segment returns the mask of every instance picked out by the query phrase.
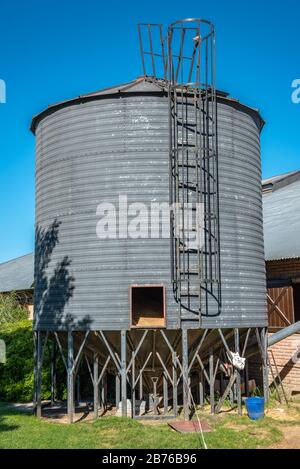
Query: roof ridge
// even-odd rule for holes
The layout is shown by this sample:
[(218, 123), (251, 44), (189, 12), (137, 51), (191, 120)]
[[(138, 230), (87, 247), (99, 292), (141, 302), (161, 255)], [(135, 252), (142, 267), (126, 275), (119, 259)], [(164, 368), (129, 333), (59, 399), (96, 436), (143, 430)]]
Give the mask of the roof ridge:
[(285, 177), (295, 173), (300, 172), (300, 169), (295, 169), (297, 170), (292, 170), (287, 172), (276, 174), (272, 176), (267, 177), (262, 179), (262, 184), (265, 181), (281, 177)]
[(32, 252), (25, 254), (9, 260), (5, 261), (1, 263), (0, 262), (0, 266), (2, 266), (9, 263), (14, 262), (17, 260), (18, 260), (31, 255), (34, 255), (34, 253)]

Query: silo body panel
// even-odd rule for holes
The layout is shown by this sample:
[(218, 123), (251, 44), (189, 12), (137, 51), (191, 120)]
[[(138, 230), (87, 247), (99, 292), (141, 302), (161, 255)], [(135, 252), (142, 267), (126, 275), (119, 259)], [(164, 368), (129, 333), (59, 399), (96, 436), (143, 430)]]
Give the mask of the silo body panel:
[[(99, 239), (95, 233), (99, 217), (96, 212), (98, 204), (106, 202), (118, 205), (118, 195), (127, 195), (128, 203), (142, 202), (148, 206), (153, 202), (169, 202), (169, 157), (168, 98), (162, 93), (141, 93), (111, 96), (75, 104), (62, 106), (41, 118), (36, 127), (37, 149), (36, 178), (36, 221), (37, 231), (35, 280), (36, 298), (35, 303), (36, 327), (40, 329), (92, 329), (115, 330), (130, 328), (129, 311), (129, 286), (133, 284), (163, 284), (166, 288), (166, 328), (173, 329), (181, 327), (179, 307), (174, 299), (171, 278), (170, 239)], [(218, 107), (219, 180), (222, 304), (220, 315), (208, 309), (202, 319), (202, 327), (257, 327), (266, 325), (264, 253), (263, 244), (259, 136), (260, 130), (257, 118), (243, 107), (226, 99), (220, 99)], [(189, 327), (199, 327), (198, 321), (194, 321)]]
[(266, 299), (266, 289), (263, 232), (261, 182), (260, 139), (260, 126), (257, 117), (236, 103), (221, 101), (218, 105), (218, 143), (219, 165), (219, 200), (220, 228), (222, 304), (221, 311), (221, 317), (208, 318), (206, 324), (210, 327), (228, 327), (267, 326)]
[[(96, 234), (97, 224), (100, 218), (96, 213), (99, 203), (112, 203), (116, 208), (117, 231), (119, 229), (118, 204), (120, 195), (127, 196), (128, 203), (143, 203), (150, 207), (151, 202), (169, 202), (168, 139), (168, 111), (167, 98), (132, 96), (133, 97), (105, 99), (64, 108), (45, 118), (37, 128), (37, 149), (36, 220), (38, 228), (50, 229), (54, 220), (58, 221), (57, 240), (43, 275), (36, 268), (36, 289), (40, 298), (39, 290), (49, 292), (50, 283), (57, 284), (56, 292), (50, 291), (49, 302), (42, 300), (36, 306), (38, 325), (44, 328), (65, 327), (69, 324), (74, 327), (111, 330), (129, 328), (129, 285), (134, 284), (162, 284), (166, 285), (167, 327), (174, 328), (179, 326), (178, 306), (174, 302), (170, 279), (170, 254), (169, 239), (99, 239)], [(65, 258), (67, 266), (63, 275), (59, 273)], [(37, 259), (44, 254), (37, 249)], [(62, 298), (69, 289), (71, 295)], [(46, 286), (42, 280), (46, 276)]]

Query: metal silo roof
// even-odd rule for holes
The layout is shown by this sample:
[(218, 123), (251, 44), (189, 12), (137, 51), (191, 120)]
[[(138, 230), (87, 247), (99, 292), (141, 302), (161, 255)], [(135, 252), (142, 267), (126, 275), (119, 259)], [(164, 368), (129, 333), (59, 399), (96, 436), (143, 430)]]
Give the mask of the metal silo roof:
[[(52, 104), (32, 118), (30, 129), (35, 135), (36, 127), (41, 119), (63, 107), (103, 98), (115, 95), (121, 95), (129, 93), (139, 93), (137, 94), (146, 93), (157, 93), (161, 94), (164, 93), (167, 95), (167, 89), (164, 80), (156, 79), (152, 77), (146, 77), (142, 76), (128, 82), (97, 90), (93, 92), (82, 94), (73, 98)], [(217, 89), (218, 102), (223, 100), (248, 112), (255, 115), (258, 120), (258, 124), (261, 130), (265, 123), (259, 113), (258, 109), (247, 106), (243, 104), (237, 99), (230, 97), (228, 93)]]
[(33, 288), (34, 278), (34, 255), (35, 254), (31, 253), (20, 257), (0, 264), (0, 292), (4, 292), (26, 290)]
[(299, 235), (300, 231), (300, 170), (267, 179), (263, 181), (263, 208), (264, 230), (265, 256), (266, 260), (276, 260), (300, 257), (300, 239)]

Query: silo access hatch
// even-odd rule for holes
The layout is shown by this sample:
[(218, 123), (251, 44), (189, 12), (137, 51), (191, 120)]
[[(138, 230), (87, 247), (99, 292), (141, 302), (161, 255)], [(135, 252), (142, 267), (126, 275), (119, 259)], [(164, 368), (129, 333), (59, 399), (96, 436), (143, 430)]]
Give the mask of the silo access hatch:
[(130, 285), (130, 309), (131, 325), (132, 327), (155, 328), (166, 327), (165, 314), (165, 285)]

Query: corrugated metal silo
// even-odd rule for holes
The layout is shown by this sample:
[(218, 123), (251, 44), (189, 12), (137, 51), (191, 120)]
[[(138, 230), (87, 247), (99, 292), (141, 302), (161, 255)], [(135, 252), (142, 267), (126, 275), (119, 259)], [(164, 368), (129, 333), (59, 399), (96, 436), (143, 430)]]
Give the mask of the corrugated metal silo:
[[(127, 196), (128, 203), (169, 202), (168, 119), (168, 98), (154, 82), (140, 80), (52, 106), (34, 119), (33, 125), (37, 141), (36, 186), (36, 219), (38, 234), (36, 257), (36, 326), (45, 329), (69, 328), (70, 323), (74, 329), (115, 330), (130, 328), (129, 301), (129, 289), (131, 285), (148, 285), (163, 284), (166, 288), (166, 328), (171, 329), (182, 327), (181, 317), (189, 318), (188, 327), (198, 327), (197, 318), (180, 311), (174, 297), (171, 279), (170, 239), (99, 239), (95, 233), (98, 220), (97, 207), (101, 202), (113, 203), (119, 210), (119, 196)], [(219, 187), (222, 301), (220, 314), (206, 306), (203, 312), (202, 327), (262, 327), (266, 325), (265, 291), (265, 276), (261, 204), (260, 131), (263, 124), (258, 113), (223, 94), (218, 95)], [(45, 250), (45, 243), (52, 237), (53, 244)], [(45, 251), (49, 257), (45, 262)]]
[[(215, 90), (215, 32), (212, 23), (197, 18), (177, 21), (168, 27), (167, 37), (168, 51), (166, 56), (161, 25), (139, 25), (144, 76), (128, 83), (84, 95), (51, 106), (33, 119), (31, 127), (36, 136), (36, 232), (35, 255), (35, 394), (37, 414), (41, 415), (41, 389), (43, 350), (49, 338), (52, 343), (52, 401), (55, 387), (55, 361), (59, 350), (66, 368), (68, 388), (67, 410), (71, 423), (74, 411), (74, 383), (84, 356), (93, 387), (95, 419), (99, 408), (99, 386), (104, 397), (106, 375), (115, 377), (114, 395), (117, 412), (135, 417), (147, 400), (154, 419), (160, 413), (159, 402), (163, 402), (163, 413), (168, 415), (168, 404), (171, 399), (173, 416), (178, 416), (178, 404), (182, 401), (185, 419), (189, 419), (191, 402), (197, 399), (201, 406), (208, 393), (212, 412), (219, 411), (230, 390), (236, 385), (236, 402), (241, 414), (241, 383), (248, 389), (246, 356), (260, 349), (265, 397), (268, 393), (266, 289), (263, 238), (261, 187), (260, 137), (263, 122), (258, 112)], [(152, 28), (159, 34), (160, 54), (153, 51)], [(163, 79), (156, 78), (155, 60), (160, 57)], [(145, 26), (151, 52), (144, 49), (142, 34)], [(154, 74), (147, 74), (145, 60), (150, 55)], [(222, 398), (215, 404), (216, 378)], [(137, 385), (139, 389), (139, 409), (136, 408)], [(197, 237), (192, 242), (188, 237), (191, 233)], [(187, 58), (186, 43), (190, 54)]]

